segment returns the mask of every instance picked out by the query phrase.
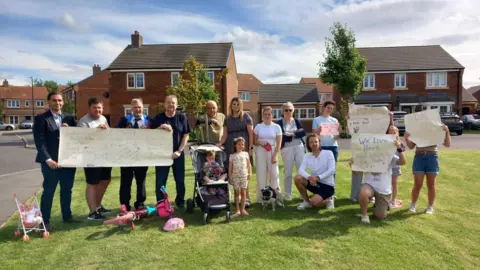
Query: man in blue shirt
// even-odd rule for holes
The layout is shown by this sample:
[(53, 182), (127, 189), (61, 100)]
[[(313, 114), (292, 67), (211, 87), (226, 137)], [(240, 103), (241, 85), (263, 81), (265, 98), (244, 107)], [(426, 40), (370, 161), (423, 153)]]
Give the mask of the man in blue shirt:
[[(165, 98), (164, 107), (165, 105), (165, 112), (160, 113), (152, 119), (150, 127), (153, 129), (158, 128), (172, 132), (173, 140), (172, 159), (174, 160), (172, 165), (173, 173), (176, 184), (177, 195), (175, 201), (177, 208), (181, 210), (185, 209), (184, 205), (185, 189), (185, 162), (184, 149), (188, 141), (191, 130), (188, 119), (184, 113), (177, 112), (177, 96), (171, 95)], [(156, 166), (156, 193), (157, 201), (163, 199), (163, 195), (160, 190), (161, 186), (165, 186), (169, 175), (170, 166)]]

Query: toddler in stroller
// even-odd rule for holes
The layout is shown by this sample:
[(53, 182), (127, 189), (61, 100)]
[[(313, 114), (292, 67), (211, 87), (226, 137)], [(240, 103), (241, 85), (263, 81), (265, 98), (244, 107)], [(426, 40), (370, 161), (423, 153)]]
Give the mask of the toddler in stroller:
[[(203, 179), (203, 184), (210, 184), (217, 181), (225, 181), (227, 176), (223, 169), (215, 160), (215, 151), (206, 151), (206, 161), (204, 165), (204, 171), (205, 175)], [(224, 195), (225, 193), (224, 189), (220, 188), (209, 187), (202, 189), (202, 195)]]
[(35, 193), (32, 203), (21, 204), (17, 198), (15, 194), (14, 197), (18, 210), (20, 214), (17, 227), (17, 231), (15, 231), (15, 236), (20, 236), (23, 231), (23, 235), (22, 239), (26, 242), (29, 241), (28, 233), (33, 232), (31, 231), (42, 233), (44, 238), (49, 238), (49, 233), (45, 227), (37, 198)]

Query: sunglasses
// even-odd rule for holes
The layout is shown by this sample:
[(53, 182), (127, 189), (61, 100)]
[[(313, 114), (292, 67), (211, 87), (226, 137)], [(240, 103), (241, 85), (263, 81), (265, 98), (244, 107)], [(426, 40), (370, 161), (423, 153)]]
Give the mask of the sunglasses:
[(294, 110), (290, 109), (285, 109), (284, 112), (292, 112)]

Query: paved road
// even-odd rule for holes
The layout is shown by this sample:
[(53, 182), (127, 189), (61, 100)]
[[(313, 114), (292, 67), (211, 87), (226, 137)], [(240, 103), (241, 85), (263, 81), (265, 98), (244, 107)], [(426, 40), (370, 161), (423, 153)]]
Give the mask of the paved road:
[[(37, 151), (34, 149), (25, 148), (23, 143), (15, 134), (2, 132), (0, 136), (0, 203), (3, 207), (0, 207), (0, 226), (8, 219), (16, 207), (13, 195), (17, 194), (18, 199), (23, 202), (30, 198), (34, 193), (40, 190), (43, 179), (38, 164), (34, 163), (34, 159)], [(29, 143), (33, 144), (33, 136), (31, 134), (24, 134), (30, 141)]]

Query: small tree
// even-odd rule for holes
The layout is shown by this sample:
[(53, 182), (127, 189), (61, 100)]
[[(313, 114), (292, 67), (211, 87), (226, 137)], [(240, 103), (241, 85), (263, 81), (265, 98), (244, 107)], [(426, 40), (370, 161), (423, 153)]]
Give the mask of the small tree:
[(54, 92), (58, 91), (58, 86), (56, 81), (51, 80), (47, 80), (43, 82), (43, 86), (47, 87), (49, 94), (50, 92)]
[(33, 78), (33, 82), (34, 86), (39, 87), (43, 86), (43, 81), (40, 79), (35, 78), (34, 80)]
[(76, 112), (75, 104), (73, 102), (70, 98), (66, 98), (64, 102), (64, 104), (62, 108), (62, 111), (70, 114), (75, 114)]
[[(176, 82), (177, 86), (171, 85), (167, 88), (167, 95), (176, 95), (178, 99), (178, 103), (186, 114), (191, 115), (197, 115), (205, 112), (205, 104), (207, 100), (213, 100), (218, 103), (219, 101), (219, 93), (215, 90), (213, 81), (209, 78), (207, 69), (204, 65), (200, 63), (191, 55), (189, 59), (185, 60), (182, 73), (178, 77)], [(220, 76), (216, 76), (218, 81), (219, 80), (226, 75), (228, 71), (225, 69)]]
[[(326, 39), (325, 43), (326, 49), (326, 53), (324, 61), (320, 64), (319, 78), (325, 83), (333, 86), (338, 92), (341, 98), (339, 106), (340, 120), (343, 130), (346, 130), (346, 116), (348, 109), (348, 104), (361, 90), (363, 86), (363, 82), (366, 69), (366, 59), (360, 55), (355, 46), (355, 36), (352, 30), (336, 21), (330, 29), (332, 37)], [(346, 101), (343, 97), (346, 97)]]

